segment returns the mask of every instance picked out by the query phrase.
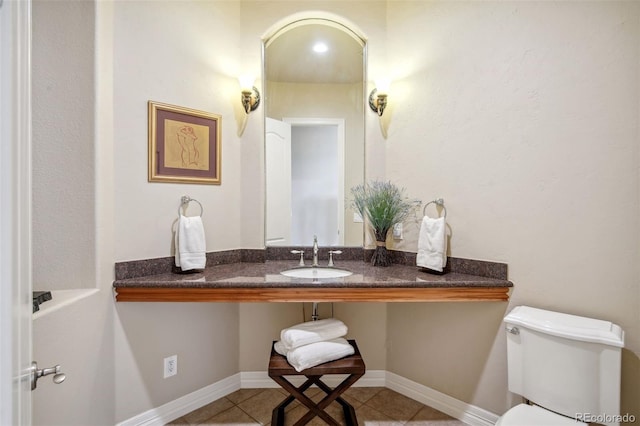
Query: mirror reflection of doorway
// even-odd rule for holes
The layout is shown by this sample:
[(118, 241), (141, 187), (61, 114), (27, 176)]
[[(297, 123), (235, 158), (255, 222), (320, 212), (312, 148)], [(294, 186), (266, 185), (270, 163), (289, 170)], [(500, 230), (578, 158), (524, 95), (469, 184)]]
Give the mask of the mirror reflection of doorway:
[[(269, 130), (270, 117), (284, 123), (287, 117), (309, 117), (319, 121), (329, 117), (343, 121), (340, 133), (344, 135), (343, 172), (342, 194), (337, 201), (340, 218), (325, 213), (306, 218), (303, 214), (291, 210), (291, 204), (282, 200), (291, 187), (290, 179), (284, 182), (284, 167), (292, 166), (273, 167), (266, 172), (265, 215), (265, 246), (280, 246), (293, 245), (292, 221), (299, 219), (318, 225), (313, 232), (299, 224), (295, 226), (301, 236), (294, 239), (306, 247), (312, 243), (314, 232), (324, 234), (317, 221), (322, 217), (330, 219), (331, 223), (325, 223), (325, 228), (334, 230), (332, 234), (320, 238), (320, 245), (333, 245), (337, 238), (337, 245), (362, 247), (364, 232), (363, 223), (352, 218), (353, 212), (346, 200), (352, 187), (362, 183), (364, 178), (365, 90), (366, 41), (362, 33), (339, 16), (317, 12), (310, 12), (293, 15), (274, 25), (263, 38), (263, 60), (264, 82), (263, 93), (265, 121), (265, 142), (266, 156), (270, 159), (287, 157), (283, 150), (284, 144), (279, 134)], [(312, 49), (320, 41), (329, 49), (319, 52)], [(268, 145), (279, 146), (279, 150), (271, 150)], [(317, 184), (314, 188), (322, 189), (326, 184)]]
[[(278, 183), (280, 195), (290, 194), (290, 203), (280, 197), (278, 205), (269, 204), (267, 217), (277, 217), (278, 224), (272, 229), (279, 229), (278, 235), (268, 235), (268, 245), (311, 245), (315, 234), (318, 238), (318, 244), (325, 246), (344, 245), (344, 119), (322, 119), (284, 118), (283, 122), (291, 125), (291, 137), (290, 142), (273, 141), (267, 144), (267, 151), (266, 155), (267, 185)], [(268, 126), (278, 126), (279, 121), (268, 119)], [(290, 219), (287, 215), (286, 209), (290, 209)], [(289, 160), (291, 164), (282, 164)], [(289, 148), (291, 152), (283, 152)]]
[(319, 244), (325, 246), (343, 245), (343, 233), (340, 219), (343, 215), (344, 203), (339, 201), (343, 200), (343, 153), (339, 141), (339, 126), (335, 124), (320, 124), (298, 125), (292, 124), (291, 156), (292, 190), (292, 204), (291, 236), (293, 245), (308, 245), (313, 235), (317, 235)]

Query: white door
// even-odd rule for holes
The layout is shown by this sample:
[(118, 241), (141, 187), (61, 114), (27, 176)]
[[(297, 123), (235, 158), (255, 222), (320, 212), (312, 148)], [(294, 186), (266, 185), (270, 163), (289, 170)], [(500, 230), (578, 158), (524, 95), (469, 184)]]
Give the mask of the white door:
[(292, 209), (293, 213), (291, 239), (293, 245), (310, 245), (314, 235), (318, 237), (318, 244), (330, 246), (344, 245), (345, 185), (345, 159), (345, 119), (325, 118), (290, 118), (284, 117), (284, 121), (292, 126)]
[(30, 62), (31, 2), (27, 0), (21, 1), (0, 1), (0, 213), (0, 425), (31, 425), (31, 393), (30, 389), (32, 300), (31, 293), (31, 170), (30, 165), (31, 151)]
[(287, 123), (266, 117), (265, 152), (266, 190), (266, 245), (275, 245), (286, 246), (291, 244), (291, 126)]

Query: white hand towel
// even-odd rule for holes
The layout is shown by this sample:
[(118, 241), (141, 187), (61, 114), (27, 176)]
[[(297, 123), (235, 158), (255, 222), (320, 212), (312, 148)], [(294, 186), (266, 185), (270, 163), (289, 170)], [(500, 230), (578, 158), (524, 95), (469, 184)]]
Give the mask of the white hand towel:
[(287, 360), (294, 368), (298, 372), (318, 365), (326, 362), (333, 361), (351, 355), (355, 352), (354, 348), (343, 338), (339, 338), (331, 340), (308, 344), (289, 351), (287, 354)]
[(206, 264), (206, 249), (204, 227), (200, 216), (190, 217), (180, 215), (175, 236), (175, 265), (185, 271), (197, 269), (204, 269)]
[(417, 266), (437, 271), (441, 273), (446, 265), (447, 260), (446, 251), (447, 247), (446, 234), (446, 223), (444, 217), (433, 219), (425, 216), (422, 221), (418, 243), (418, 251), (416, 259)]
[(277, 353), (286, 357), (288, 352), (282, 341), (278, 341), (274, 344), (274, 348)]
[(329, 340), (345, 336), (348, 331), (347, 327), (342, 321), (331, 318), (326, 319), (301, 323), (285, 329), (281, 331), (280, 339), (288, 351), (304, 345), (322, 341)]

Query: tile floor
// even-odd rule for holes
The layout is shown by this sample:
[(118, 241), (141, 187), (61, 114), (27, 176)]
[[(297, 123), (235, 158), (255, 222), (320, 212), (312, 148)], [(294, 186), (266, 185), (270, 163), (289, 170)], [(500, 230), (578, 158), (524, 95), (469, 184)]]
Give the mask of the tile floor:
[[(364, 426), (382, 425), (387, 426), (405, 425), (416, 426), (461, 426), (463, 423), (445, 414), (384, 387), (355, 387), (348, 390), (341, 396), (355, 407), (359, 425)], [(286, 396), (285, 391), (280, 389), (242, 389), (235, 392), (172, 421), (169, 425), (270, 425), (272, 411)], [(295, 401), (286, 408), (285, 425), (292, 425), (307, 412), (306, 407)], [(326, 411), (343, 424), (344, 420), (341, 407), (337, 402), (333, 402)], [(310, 388), (305, 393), (315, 401), (319, 401), (325, 394), (317, 388)], [(309, 424), (313, 426), (326, 424), (316, 416)]]

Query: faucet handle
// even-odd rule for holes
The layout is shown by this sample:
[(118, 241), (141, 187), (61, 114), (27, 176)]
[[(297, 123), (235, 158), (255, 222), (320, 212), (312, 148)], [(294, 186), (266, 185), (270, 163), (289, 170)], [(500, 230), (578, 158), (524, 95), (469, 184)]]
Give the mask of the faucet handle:
[(328, 266), (330, 267), (334, 266), (334, 264), (332, 256), (334, 254), (342, 254), (342, 251), (340, 250), (331, 250), (327, 253), (329, 253), (329, 259)]
[(299, 266), (305, 266), (304, 259), (304, 251), (302, 250), (291, 250), (290, 253), (295, 254), (300, 254), (300, 257)]

